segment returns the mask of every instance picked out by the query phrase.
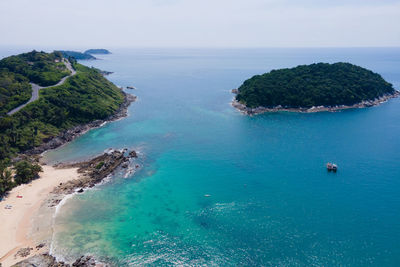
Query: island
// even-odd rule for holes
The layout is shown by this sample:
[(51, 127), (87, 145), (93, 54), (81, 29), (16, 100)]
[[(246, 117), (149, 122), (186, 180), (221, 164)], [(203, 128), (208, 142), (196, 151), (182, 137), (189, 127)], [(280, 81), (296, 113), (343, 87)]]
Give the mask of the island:
[(391, 98), (399, 96), (399, 92), (394, 89), (392, 85), (386, 81), (378, 74), (364, 68), (348, 63), (339, 62), (334, 64), (324, 63), (319, 63), (308, 65), (301, 65), (296, 67), (276, 70), (261, 75), (257, 75), (247, 80), (237, 89), (231, 91), (237, 94), (232, 104), (236, 108), (245, 113), (251, 115), (265, 112), (284, 111), (309, 112), (328, 111), (334, 111), (342, 109), (374, 106)]
[(87, 50), (83, 53), (88, 54), (111, 54), (111, 52), (106, 49), (90, 49), (88, 50)]
[(67, 50), (60, 50), (56, 52), (60, 52), (65, 58), (69, 58), (71, 57), (77, 60), (94, 60), (98, 59), (92, 54), (111, 54), (111, 52), (105, 49), (90, 49), (83, 52)]
[(94, 60), (98, 59), (90, 54), (80, 52), (76, 51), (62, 50), (57, 51), (63, 54), (62, 55), (66, 58), (70, 58), (71, 57), (76, 59), (77, 60)]

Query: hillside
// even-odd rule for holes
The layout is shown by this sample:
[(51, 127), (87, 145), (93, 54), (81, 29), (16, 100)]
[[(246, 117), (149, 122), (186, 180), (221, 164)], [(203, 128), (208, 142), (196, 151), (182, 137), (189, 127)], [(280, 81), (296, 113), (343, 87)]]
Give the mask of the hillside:
[(341, 105), (353, 105), (363, 101), (372, 100), (396, 92), (391, 84), (387, 82), (378, 74), (364, 68), (348, 63), (337, 63), (333, 64), (321, 63), (316, 64), (304, 65), (289, 69), (274, 70), (268, 73), (261, 75), (257, 75), (247, 80), (238, 88), (237, 101), (249, 108), (262, 107), (272, 108), (279, 106), (286, 108), (309, 108), (315, 106), (324, 106), (329, 107)]
[(79, 124), (88, 122), (99, 119), (104, 119), (114, 113), (122, 103), (124, 99), (124, 95), (119, 88), (107, 80), (97, 71), (79, 64), (74, 64), (78, 73), (65, 82), (63, 85), (46, 89), (40, 92), (40, 98), (12, 116), (8, 117), (4, 117), (0, 119), (0, 160), (5, 158), (9, 152), (21, 152), (40, 144), (45, 140), (57, 135), (60, 131)]
[[(77, 74), (67, 79), (63, 85), (48, 88), (41, 90), (39, 99), (29, 104), (18, 112), (11, 116), (5, 116), (0, 119), (0, 167), (8, 166), (10, 158), (16, 154), (36, 147), (56, 136), (61, 132), (72, 127), (98, 120), (106, 119), (117, 111), (125, 100), (125, 95), (120, 89), (103, 77), (99, 71), (93, 68), (89, 68), (75, 62), (72, 62)], [(3, 96), (8, 99), (15, 98), (15, 93), (19, 90), (25, 92), (28, 85), (29, 78), (18, 73), (8, 72), (4, 71), (2, 77), (0, 74), (0, 85), (5, 84), (11, 84), (7, 88), (2, 87)], [(9, 91), (18, 86), (18, 89), (13, 90), (14, 97)], [(41, 59), (33, 64), (40, 65)], [(4, 62), (2, 67), (8, 67)], [(0, 187), (2, 182), (0, 174)], [(48, 70), (44, 68), (44, 73)], [(56, 61), (52, 64), (57, 65)]]
[(26, 103), (30, 99), (32, 90), (31, 86), (29, 83), (29, 79), (24, 76), (20, 74), (11, 72), (4, 68), (0, 70), (0, 116), (4, 116), (6, 113), (14, 108), (19, 106), (24, 103)]
[(0, 70), (4, 71), (5, 70), (11, 72), (15, 74), (19, 74), (29, 79), (29, 81), (37, 84), (41, 86), (47, 86), (56, 84), (60, 79), (69, 74), (69, 72), (61, 61), (62, 55), (57, 52), (49, 53), (33, 51), (31, 52), (5, 58), (0, 61)]
[(31, 97), (32, 89), (29, 82), (35, 83), (41, 86), (49, 86), (55, 84), (70, 73), (61, 61), (62, 57), (60, 53), (49, 53), (33, 51), (32, 52), (8, 57), (0, 60), (0, 116), (2, 116), (14, 108), (28, 101)]

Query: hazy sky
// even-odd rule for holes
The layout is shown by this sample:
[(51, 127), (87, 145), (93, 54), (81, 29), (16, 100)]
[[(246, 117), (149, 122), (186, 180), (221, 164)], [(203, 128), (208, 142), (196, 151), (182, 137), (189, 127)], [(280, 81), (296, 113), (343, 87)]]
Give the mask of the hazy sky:
[(68, 47), (212, 47), (279, 47), (352, 46), (400, 46), (400, 0), (239, 0), (26, 0), (0, 0), (0, 45), (26, 45)]

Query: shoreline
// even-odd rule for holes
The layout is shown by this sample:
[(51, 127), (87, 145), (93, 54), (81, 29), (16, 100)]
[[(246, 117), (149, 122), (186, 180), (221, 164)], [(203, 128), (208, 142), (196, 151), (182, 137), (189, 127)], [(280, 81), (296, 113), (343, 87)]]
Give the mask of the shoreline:
[[(389, 100), (400, 96), (400, 91), (396, 91), (392, 94), (387, 94), (373, 100), (365, 101), (351, 105), (342, 105), (330, 107), (328, 106), (320, 106), (308, 108), (286, 108), (279, 106), (274, 107), (270, 108), (262, 107), (250, 108), (239, 102), (234, 98), (231, 102), (232, 107), (233, 107), (242, 113), (251, 116), (265, 113), (270, 112), (290, 112), (305, 113), (328, 112), (335, 112), (348, 109), (361, 108), (365, 108), (370, 107), (377, 106)], [(236, 94), (237, 89), (233, 89), (232, 93)]]
[[(11, 266), (22, 261), (27, 264), (42, 262), (46, 262), (48, 267), (54, 264), (58, 266), (70, 266), (57, 261), (56, 257), (49, 255), (53, 233), (53, 226), (55, 214), (63, 200), (76, 193), (81, 193), (87, 188), (93, 187), (101, 182), (119, 168), (127, 168), (131, 159), (137, 157), (136, 151), (132, 151), (125, 156), (127, 149), (122, 150), (112, 150), (86, 161), (70, 164), (60, 164), (56, 166), (50, 166), (40, 162), (43, 169), (38, 178), (27, 184), (23, 184), (12, 189), (0, 202), (0, 219), (3, 223), (0, 232), (0, 239), (9, 241), (5, 244), (0, 244), (0, 267), (6, 267)], [(137, 100), (137, 96), (125, 92), (121, 89), (125, 97), (123, 102), (116, 113), (103, 120), (98, 120), (85, 124), (79, 125), (64, 131), (37, 147), (23, 153), (20, 155), (36, 156), (41, 155), (49, 150), (60, 147), (91, 130), (103, 126), (107, 123), (121, 119), (128, 116), (128, 106)], [(92, 256), (78, 258), (75, 263), (86, 266), (96, 262)], [(108, 160), (108, 164), (104, 164), (101, 168), (97, 169), (94, 163), (100, 160)], [(8, 205), (12, 205), (12, 209), (4, 209)], [(133, 173), (132, 168), (128, 170)]]
[[(86, 161), (70, 164), (61, 164), (54, 166), (42, 165), (43, 171), (38, 178), (27, 184), (20, 185), (12, 190), (7, 197), (0, 202), (0, 219), (4, 222), (0, 230), (0, 237), (4, 240), (10, 240), (5, 244), (0, 244), (0, 262), (6, 267), (22, 262), (28, 264), (45, 261), (55, 263), (60, 267), (70, 265), (61, 261), (56, 255), (52, 255), (52, 242), (54, 234), (54, 220), (59, 209), (69, 198), (76, 194), (82, 193), (88, 189), (100, 184), (108, 177), (118, 170), (123, 170), (129, 173), (133, 173), (140, 167), (136, 163), (137, 154), (135, 150), (123, 149), (119, 150), (110, 150), (98, 156)], [(86, 256), (77, 259), (75, 263), (86, 264), (81, 266), (88, 266), (94, 262), (106, 267), (106, 264), (97, 262), (92, 256)], [(4, 209), (8, 205), (12, 205), (12, 209)], [(135, 164), (134, 168), (128, 167)]]
[[(45, 229), (52, 220), (46, 215), (51, 215), (52, 209), (55, 211), (55, 206), (44, 214), (39, 214), (39, 212), (46, 203), (54, 188), (63, 183), (79, 178), (78, 168), (72, 168), (58, 169), (52, 166), (42, 165), (43, 171), (40, 175), (40, 178), (34, 180), (30, 183), (21, 185), (11, 190), (5, 199), (0, 202), (0, 219), (2, 223), (0, 230), (0, 236), (2, 240), (7, 240), (7, 243), (1, 243), (0, 248), (0, 261), (5, 267), (10, 266), (32, 255), (46, 252), (47, 247), (42, 240), (46, 239), (46, 236), (50, 229)], [(36, 225), (36, 219), (44, 217), (48, 220), (42, 222), (41, 225)], [(5, 205), (11, 205), (12, 209), (5, 209)], [(22, 196), (22, 198), (17, 198), (17, 196)]]
[(116, 121), (122, 118), (127, 117), (128, 113), (128, 108), (131, 104), (137, 100), (137, 96), (125, 92), (121, 90), (125, 96), (124, 101), (116, 112), (116, 113), (102, 120), (97, 120), (84, 124), (78, 125), (70, 129), (63, 131), (57, 135), (48, 140), (44, 143), (30, 150), (26, 151), (21, 154), (31, 155), (29, 156), (35, 155), (42, 154), (50, 150), (55, 149), (63, 145), (72, 141), (76, 138), (84, 134), (90, 130), (104, 126), (108, 122)]

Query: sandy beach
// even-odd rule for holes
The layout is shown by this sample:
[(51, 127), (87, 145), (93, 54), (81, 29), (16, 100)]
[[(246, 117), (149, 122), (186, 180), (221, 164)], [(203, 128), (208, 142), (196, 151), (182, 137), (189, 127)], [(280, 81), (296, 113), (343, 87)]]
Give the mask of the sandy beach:
[[(13, 189), (5, 199), (0, 202), (0, 219), (1, 223), (0, 234), (0, 262), (3, 267), (10, 266), (26, 258), (36, 254), (45, 252), (48, 248), (46, 246), (36, 248), (39, 244), (44, 243), (51, 233), (51, 229), (52, 219), (52, 215), (55, 211), (55, 207), (47, 207), (46, 202), (49, 198), (53, 189), (60, 184), (78, 178), (77, 168), (68, 168), (58, 169), (51, 166), (43, 165), (43, 170), (40, 174), (40, 178), (35, 180), (28, 184), (21, 185)], [(35, 218), (39, 216), (43, 219), (43, 206), (46, 206), (48, 219), (44, 223), (44, 227), (38, 227), (35, 222)], [(21, 248), (31, 248), (29, 255), (23, 257), (15, 255)], [(5, 209), (6, 205), (11, 205), (12, 209)]]

